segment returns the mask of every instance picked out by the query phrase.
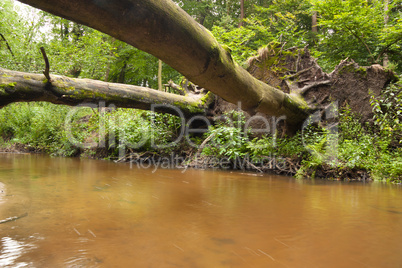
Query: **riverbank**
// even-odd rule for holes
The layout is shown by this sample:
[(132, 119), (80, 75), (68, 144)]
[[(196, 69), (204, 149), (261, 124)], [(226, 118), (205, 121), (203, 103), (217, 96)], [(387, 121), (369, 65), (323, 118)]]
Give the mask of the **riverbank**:
[[(73, 157), (77, 157), (95, 159), (106, 159), (118, 163), (128, 163), (139, 168), (149, 169), (151, 166), (154, 171), (161, 169), (180, 169), (184, 171), (190, 168), (196, 169), (235, 170), (249, 171), (261, 174), (264, 173), (291, 176), (301, 179), (312, 179), (317, 178), (321, 179), (349, 181), (360, 181), (364, 182), (383, 179), (373, 177), (367, 169), (349, 168), (341, 168), (328, 165), (317, 166), (316, 168), (306, 168), (306, 160), (299, 158), (267, 157), (257, 162), (250, 160), (249, 156), (242, 158), (233, 159), (212, 157), (203, 155), (193, 156), (196, 152), (195, 150), (185, 155), (173, 152), (169, 155), (161, 155), (156, 153), (144, 152), (135, 152), (129, 153), (119, 158), (109, 156), (105, 158), (105, 153), (100, 150), (92, 149), (85, 149), (82, 153)], [(22, 144), (14, 144), (4, 148), (0, 148), (0, 152), (4, 153), (41, 154), (48, 154), (42, 150)], [(387, 181), (401, 184), (400, 180), (387, 180)]]
[(45, 153), (51, 155), (60, 156), (105, 159), (121, 162), (129, 162), (133, 164), (152, 165), (156, 163), (162, 168), (195, 168), (236, 169), (290, 175), (300, 178), (323, 178), (331, 180), (384, 180), (400, 184), (402, 177), (402, 149), (397, 131), (382, 130), (374, 125), (363, 125), (357, 116), (346, 109), (339, 111), (338, 121), (331, 127), (318, 125), (307, 127), (293, 136), (280, 135), (278, 131), (261, 135), (257, 135), (247, 128), (244, 115), (236, 111), (224, 115), (225, 120), (217, 121), (202, 133), (184, 136), (180, 119), (176, 117), (130, 109), (120, 109), (112, 111), (100, 111), (88, 108), (75, 111), (71, 107), (53, 105), (46, 103), (16, 103), (0, 110), (0, 146), (4, 152)]

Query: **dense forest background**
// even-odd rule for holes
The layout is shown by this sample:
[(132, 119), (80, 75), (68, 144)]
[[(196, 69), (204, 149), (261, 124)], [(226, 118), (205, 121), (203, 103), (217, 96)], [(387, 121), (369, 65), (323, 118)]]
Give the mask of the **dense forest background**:
[[(402, 71), (400, 60), (402, 56), (401, 42), (402, 38), (402, 1), (333, 0), (329, 1), (308, 0), (300, 1), (287, 0), (283, 1), (235, 0), (189, 0), (175, 2), (200, 23), (211, 31), (220, 43), (229, 47), (235, 60), (242, 64), (261, 47), (273, 42), (283, 43), (284, 48), (308, 46), (312, 54), (326, 71), (331, 71), (342, 60), (349, 58), (364, 66), (377, 63), (386, 65), (398, 72)], [(157, 88), (158, 59), (99, 32), (78, 24), (32, 8), (11, 0), (4, 0), (0, 5), (0, 23), (2, 68), (37, 72), (42, 70), (42, 61), (39, 47), (44, 46), (51, 58), (52, 73), (78, 77), (146, 86)], [(163, 65), (163, 76), (165, 80), (176, 79), (181, 76), (168, 66)]]
[[(324, 1), (318, 0), (186, 0), (176, 2), (198, 22), (211, 31), (218, 41), (230, 50), (233, 57), (239, 64), (246, 66), (247, 59), (256, 55), (259, 48), (268, 44), (278, 44), (284, 49), (307, 46), (322, 68), (329, 73), (342, 60), (349, 58), (362, 66), (380, 64), (398, 74), (402, 73), (402, 1), (335, 0)], [(328, 163), (323, 153), (325, 145), (330, 138), (323, 129), (307, 131), (294, 137), (247, 137), (247, 132), (231, 140), (234, 150), (222, 145), (240, 130), (222, 123), (214, 126), (202, 137), (193, 137), (193, 142), (198, 144), (215, 132), (210, 144), (203, 149), (203, 155), (225, 156), (234, 159), (248, 155), (258, 158), (262, 155), (278, 155), (290, 163), (296, 163), (296, 168), (285, 169), (292, 174), (297, 173), (302, 176), (314, 176), (318, 170), (332, 170), (329, 176), (351, 178), (368, 176), (399, 181), (402, 174), (401, 132), (402, 100), (401, 86), (397, 83), (388, 87), (380, 98), (371, 100), (374, 113), (373, 124), (360, 125), (358, 116), (345, 109), (341, 111), (339, 130), (343, 130), (339, 140), (338, 163)], [(26, 6), (12, 0), (3, 0), (0, 4), (0, 67), (18, 71), (41, 73), (45, 67), (39, 48), (44, 47), (50, 59), (51, 73), (61, 75), (143, 86), (158, 89), (158, 74), (160, 63), (158, 59), (109, 36), (87, 27)], [(177, 144), (169, 149), (151, 148), (151, 140), (155, 139), (168, 144), (177, 134), (181, 120), (169, 115), (156, 115), (149, 112), (119, 109), (110, 114), (87, 108), (73, 118), (76, 139), (83, 141), (98, 141), (103, 138), (93, 134), (98, 130), (100, 120), (106, 118), (105, 134), (114, 132), (113, 140), (109, 137), (103, 157), (117, 157), (125, 142), (133, 144), (141, 140), (142, 152), (169, 153), (173, 150), (184, 152), (189, 148), (186, 144)], [(7, 106), (0, 111), (0, 132), (4, 148), (19, 144), (58, 155), (76, 155), (84, 152), (73, 145), (65, 132), (64, 120), (71, 108), (44, 103), (20, 103)], [(165, 85), (170, 79), (179, 84), (182, 76), (166, 64), (162, 64), (162, 81)], [(98, 149), (84, 151), (88, 156), (100, 153)], [(240, 114), (232, 115), (241, 123), (243, 119)], [(299, 143), (303, 138), (304, 146)]]

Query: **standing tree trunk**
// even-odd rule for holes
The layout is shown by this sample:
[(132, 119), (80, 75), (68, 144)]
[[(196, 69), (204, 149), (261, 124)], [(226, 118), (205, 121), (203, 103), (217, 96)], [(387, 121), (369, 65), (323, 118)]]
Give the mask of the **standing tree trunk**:
[[(385, 26), (388, 24), (389, 18), (388, 12), (389, 8), (389, 0), (384, 0), (384, 20)], [(383, 64), (384, 67), (388, 67), (389, 65), (389, 61), (387, 53), (384, 53)]]
[(127, 64), (125, 61), (124, 64), (120, 71), (119, 76), (117, 82), (120, 83), (124, 83), (125, 79), (125, 75), (127, 66)]
[(240, 0), (240, 10), (241, 12), (240, 17), (240, 21), (238, 25), (239, 28), (243, 26), (243, 21), (245, 17), (244, 5), (244, 1), (246, 0)]
[(315, 35), (316, 34), (318, 33), (317, 22), (317, 11), (314, 11), (312, 17), (312, 31)]
[(163, 90), (162, 85), (162, 62), (159, 58), (158, 63), (158, 90), (161, 91)]

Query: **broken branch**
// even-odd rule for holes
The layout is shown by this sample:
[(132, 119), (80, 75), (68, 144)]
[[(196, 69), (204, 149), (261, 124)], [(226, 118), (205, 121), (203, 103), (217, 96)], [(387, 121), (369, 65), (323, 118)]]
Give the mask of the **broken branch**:
[(0, 33), (0, 35), (5, 42), (7, 47), (11, 54), (14, 60), (15, 60), (15, 57), (12, 51), (10, 46), (9, 45), (6, 39), (3, 34)]
[(50, 66), (48, 58), (45, 51), (44, 47), (40, 47), (41, 52), (43, 56), (45, 63), (45, 71), (43, 73), (48, 81), (49, 83), (51, 80), (49, 73), (50, 67)]
[(0, 224), (6, 223), (12, 221), (14, 221), (27, 216), (28, 214), (29, 213), (25, 213), (19, 216), (10, 217), (0, 221)]

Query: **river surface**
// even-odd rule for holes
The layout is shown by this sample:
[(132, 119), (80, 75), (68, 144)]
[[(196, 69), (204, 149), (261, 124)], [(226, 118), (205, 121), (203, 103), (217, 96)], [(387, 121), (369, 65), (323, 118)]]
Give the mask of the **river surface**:
[(288, 177), (237, 172), (206, 170), (167, 170), (139, 169), (135, 166), (104, 161), (56, 158), (34, 155), (0, 154), (0, 212), (0, 221), (9, 220), (0, 224), (0, 267), (224, 267), (402, 267), (402, 187), (377, 183), (349, 183), (303, 180), (298, 180)]

